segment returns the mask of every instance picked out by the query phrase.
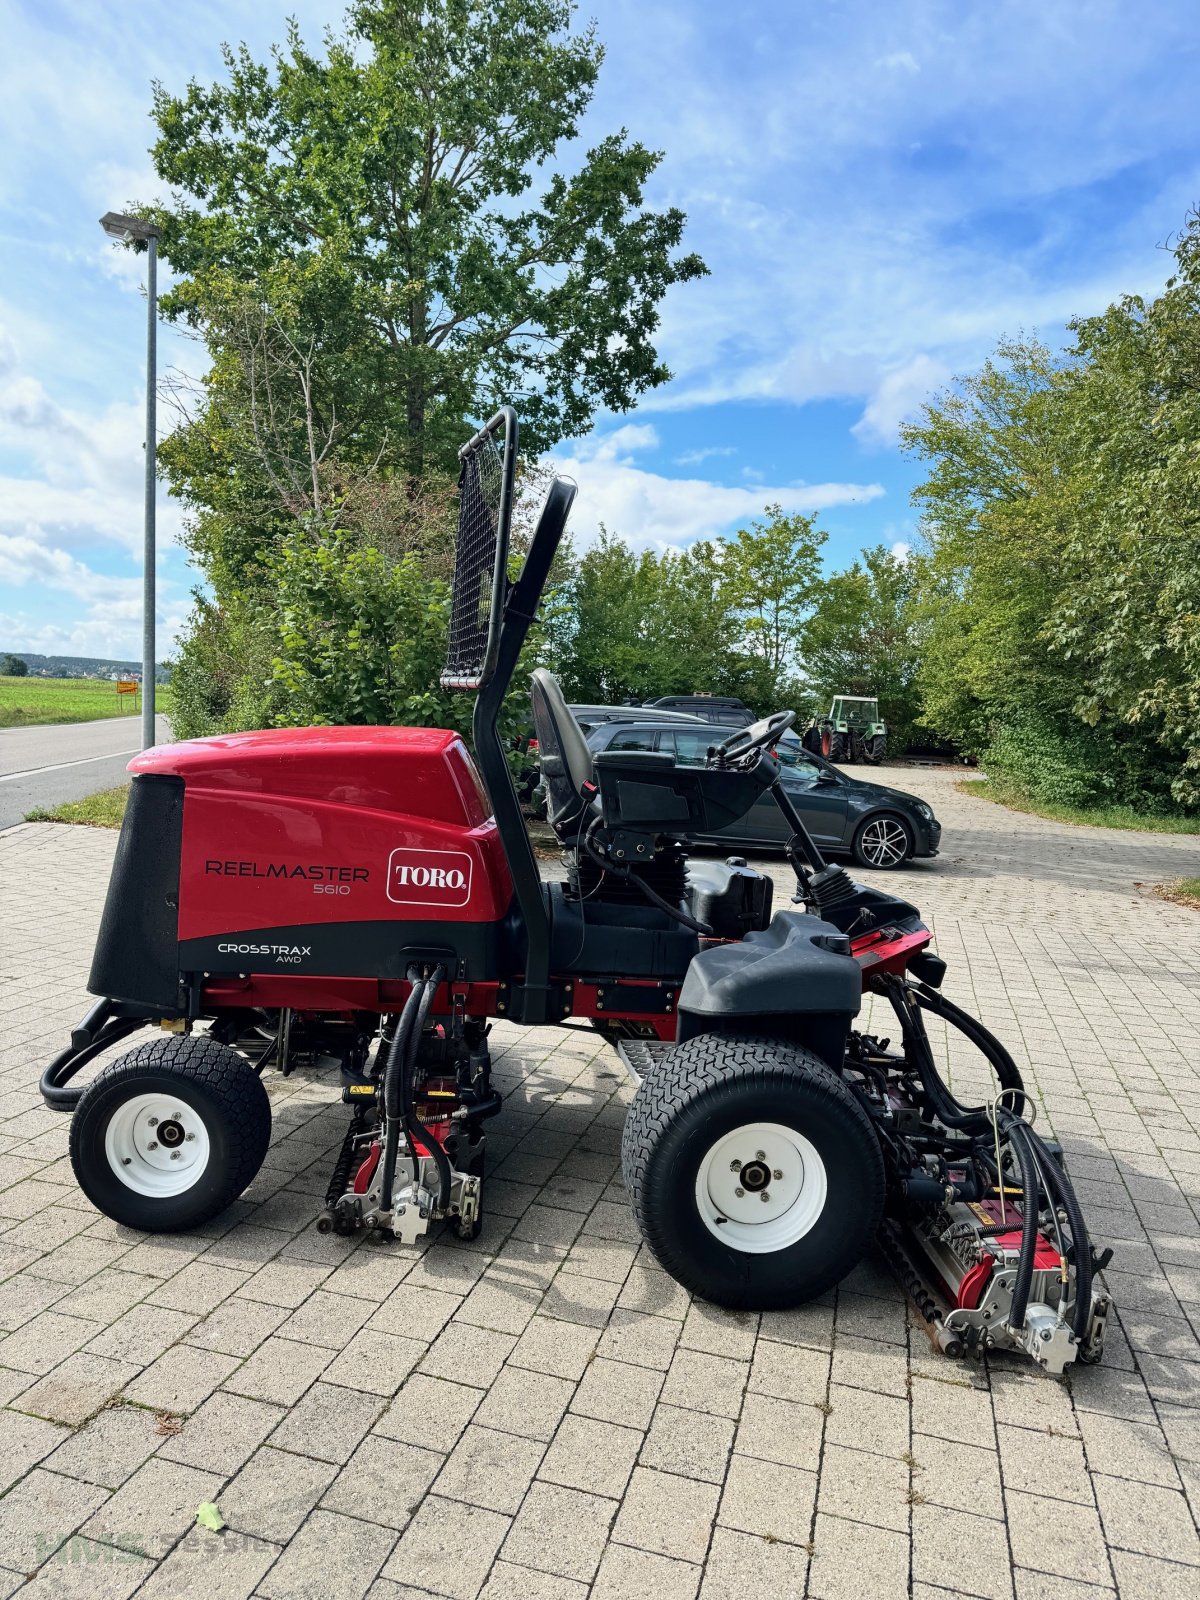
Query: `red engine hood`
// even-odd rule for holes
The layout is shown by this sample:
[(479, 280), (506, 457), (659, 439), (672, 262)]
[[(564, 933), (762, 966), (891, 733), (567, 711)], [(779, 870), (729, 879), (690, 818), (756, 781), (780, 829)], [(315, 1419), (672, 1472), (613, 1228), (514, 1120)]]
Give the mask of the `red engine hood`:
[(477, 827), (490, 817), (491, 808), (461, 737), (450, 729), (333, 726), (273, 729), (210, 737), (155, 747), (136, 756), (128, 765), (129, 772), (178, 776), (187, 784), (211, 791), (234, 791), (248, 795), (277, 795), (425, 817), (454, 826)]

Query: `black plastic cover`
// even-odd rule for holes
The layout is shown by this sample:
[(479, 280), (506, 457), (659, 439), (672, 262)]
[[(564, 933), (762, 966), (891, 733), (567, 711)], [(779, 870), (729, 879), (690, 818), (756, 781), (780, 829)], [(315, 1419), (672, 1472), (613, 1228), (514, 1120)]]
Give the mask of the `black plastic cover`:
[(676, 766), (674, 753), (606, 750), (595, 753), (593, 763), (605, 825), (610, 829), (629, 828), (668, 834), (714, 833), (740, 819), (778, 776), (778, 765), (765, 754), (751, 769)]
[(740, 862), (701, 860), (691, 857), (688, 862), (688, 899), (691, 915), (711, 927), (716, 939), (741, 940), (750, 932), (765, 929), (770, 921), (773, 887), (771, 879)]
[(678, 1005), (681, 1039), (748, 1021), (775, 1027), (788, 1035), (809, 1043), (832, 1066), (839, 1066), (850, 1021), (861, 1006), (861, 973), (845, 935), (832, 925), (805, 913), (780, 911), (765, 930), (749, 933), (741, 943), (710, 947), (696, 955), (682, 985)]
[(90, 993), (147, 1009), (146, 1013), (178, 1013), (181, 1009), (178, 954), (178, 911), (184, 781), (174, 776), (147, 774), (134, 776), (117, 847), (88, 984)]

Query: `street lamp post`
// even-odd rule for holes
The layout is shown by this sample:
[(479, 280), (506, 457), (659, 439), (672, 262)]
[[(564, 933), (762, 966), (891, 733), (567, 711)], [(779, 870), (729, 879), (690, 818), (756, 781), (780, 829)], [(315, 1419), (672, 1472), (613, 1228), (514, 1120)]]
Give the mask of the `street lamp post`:
[(155, 744), (155, 574), (156, 552), (155, 512), (156, 502), (156, 344), (157, 320), (156, 277), (158, 230), (154, 225), (139, 218), (108, 212), (99, 221), (106, 234), (123, 242), (145, 241), (148, 251), (147, 305), (147, 359), (144, 497), (142, 727), (142, 747), (147, 748)]

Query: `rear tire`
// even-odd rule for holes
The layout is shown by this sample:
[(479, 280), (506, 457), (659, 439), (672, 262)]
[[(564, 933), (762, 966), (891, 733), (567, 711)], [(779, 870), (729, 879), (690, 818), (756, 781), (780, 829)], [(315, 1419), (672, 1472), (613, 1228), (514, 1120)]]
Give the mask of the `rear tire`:
[(230, 1047), (205, 1034), (164, 1037), (142, 1045), (108, 1066), (87, 1086), (71, 1120), (70, 1155), (76, 1177), (89, 1200), (114, 1221), (144, 1232), (190, 1231), (216, 1216), (243, 1192), (260, 1168), (270, 1141), (271, 1113), (266, 1089), (245, 1060)]
[(885, 1176), (878, 1141), (867, 1115), (847, 1085), (812, 1052), (784, 1041), (704, 1035), (663, 1054), (638, 1092), (626, 1120), (622, 1142), (622, 1170), (641, 1232), (663, 1268), (686, 1288), (702, 1298), (733, 1308), (774, 1309), (797, 1305), (824, 1292), (853, 1269), (871, 1243), (882, 1216)]
[(846, 762), (849, 758), (848, 741), (846, 735), (835, 731), (830, 737), (829, 742), (828, 758), (832, 763)]

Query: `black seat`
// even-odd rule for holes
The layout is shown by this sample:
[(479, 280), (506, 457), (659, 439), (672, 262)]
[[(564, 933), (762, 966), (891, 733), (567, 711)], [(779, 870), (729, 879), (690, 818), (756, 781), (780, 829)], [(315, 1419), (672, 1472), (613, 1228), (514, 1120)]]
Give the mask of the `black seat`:
[(538, 743), (538, 752), (547, 792), (547, 818), (560, 838), (573, 840), (584, 816), (596, 794), (592, 753), (580, 726), (566, 702), (557, 679), (547, 669), (539, 668), (531, 673), (531, 698)]

